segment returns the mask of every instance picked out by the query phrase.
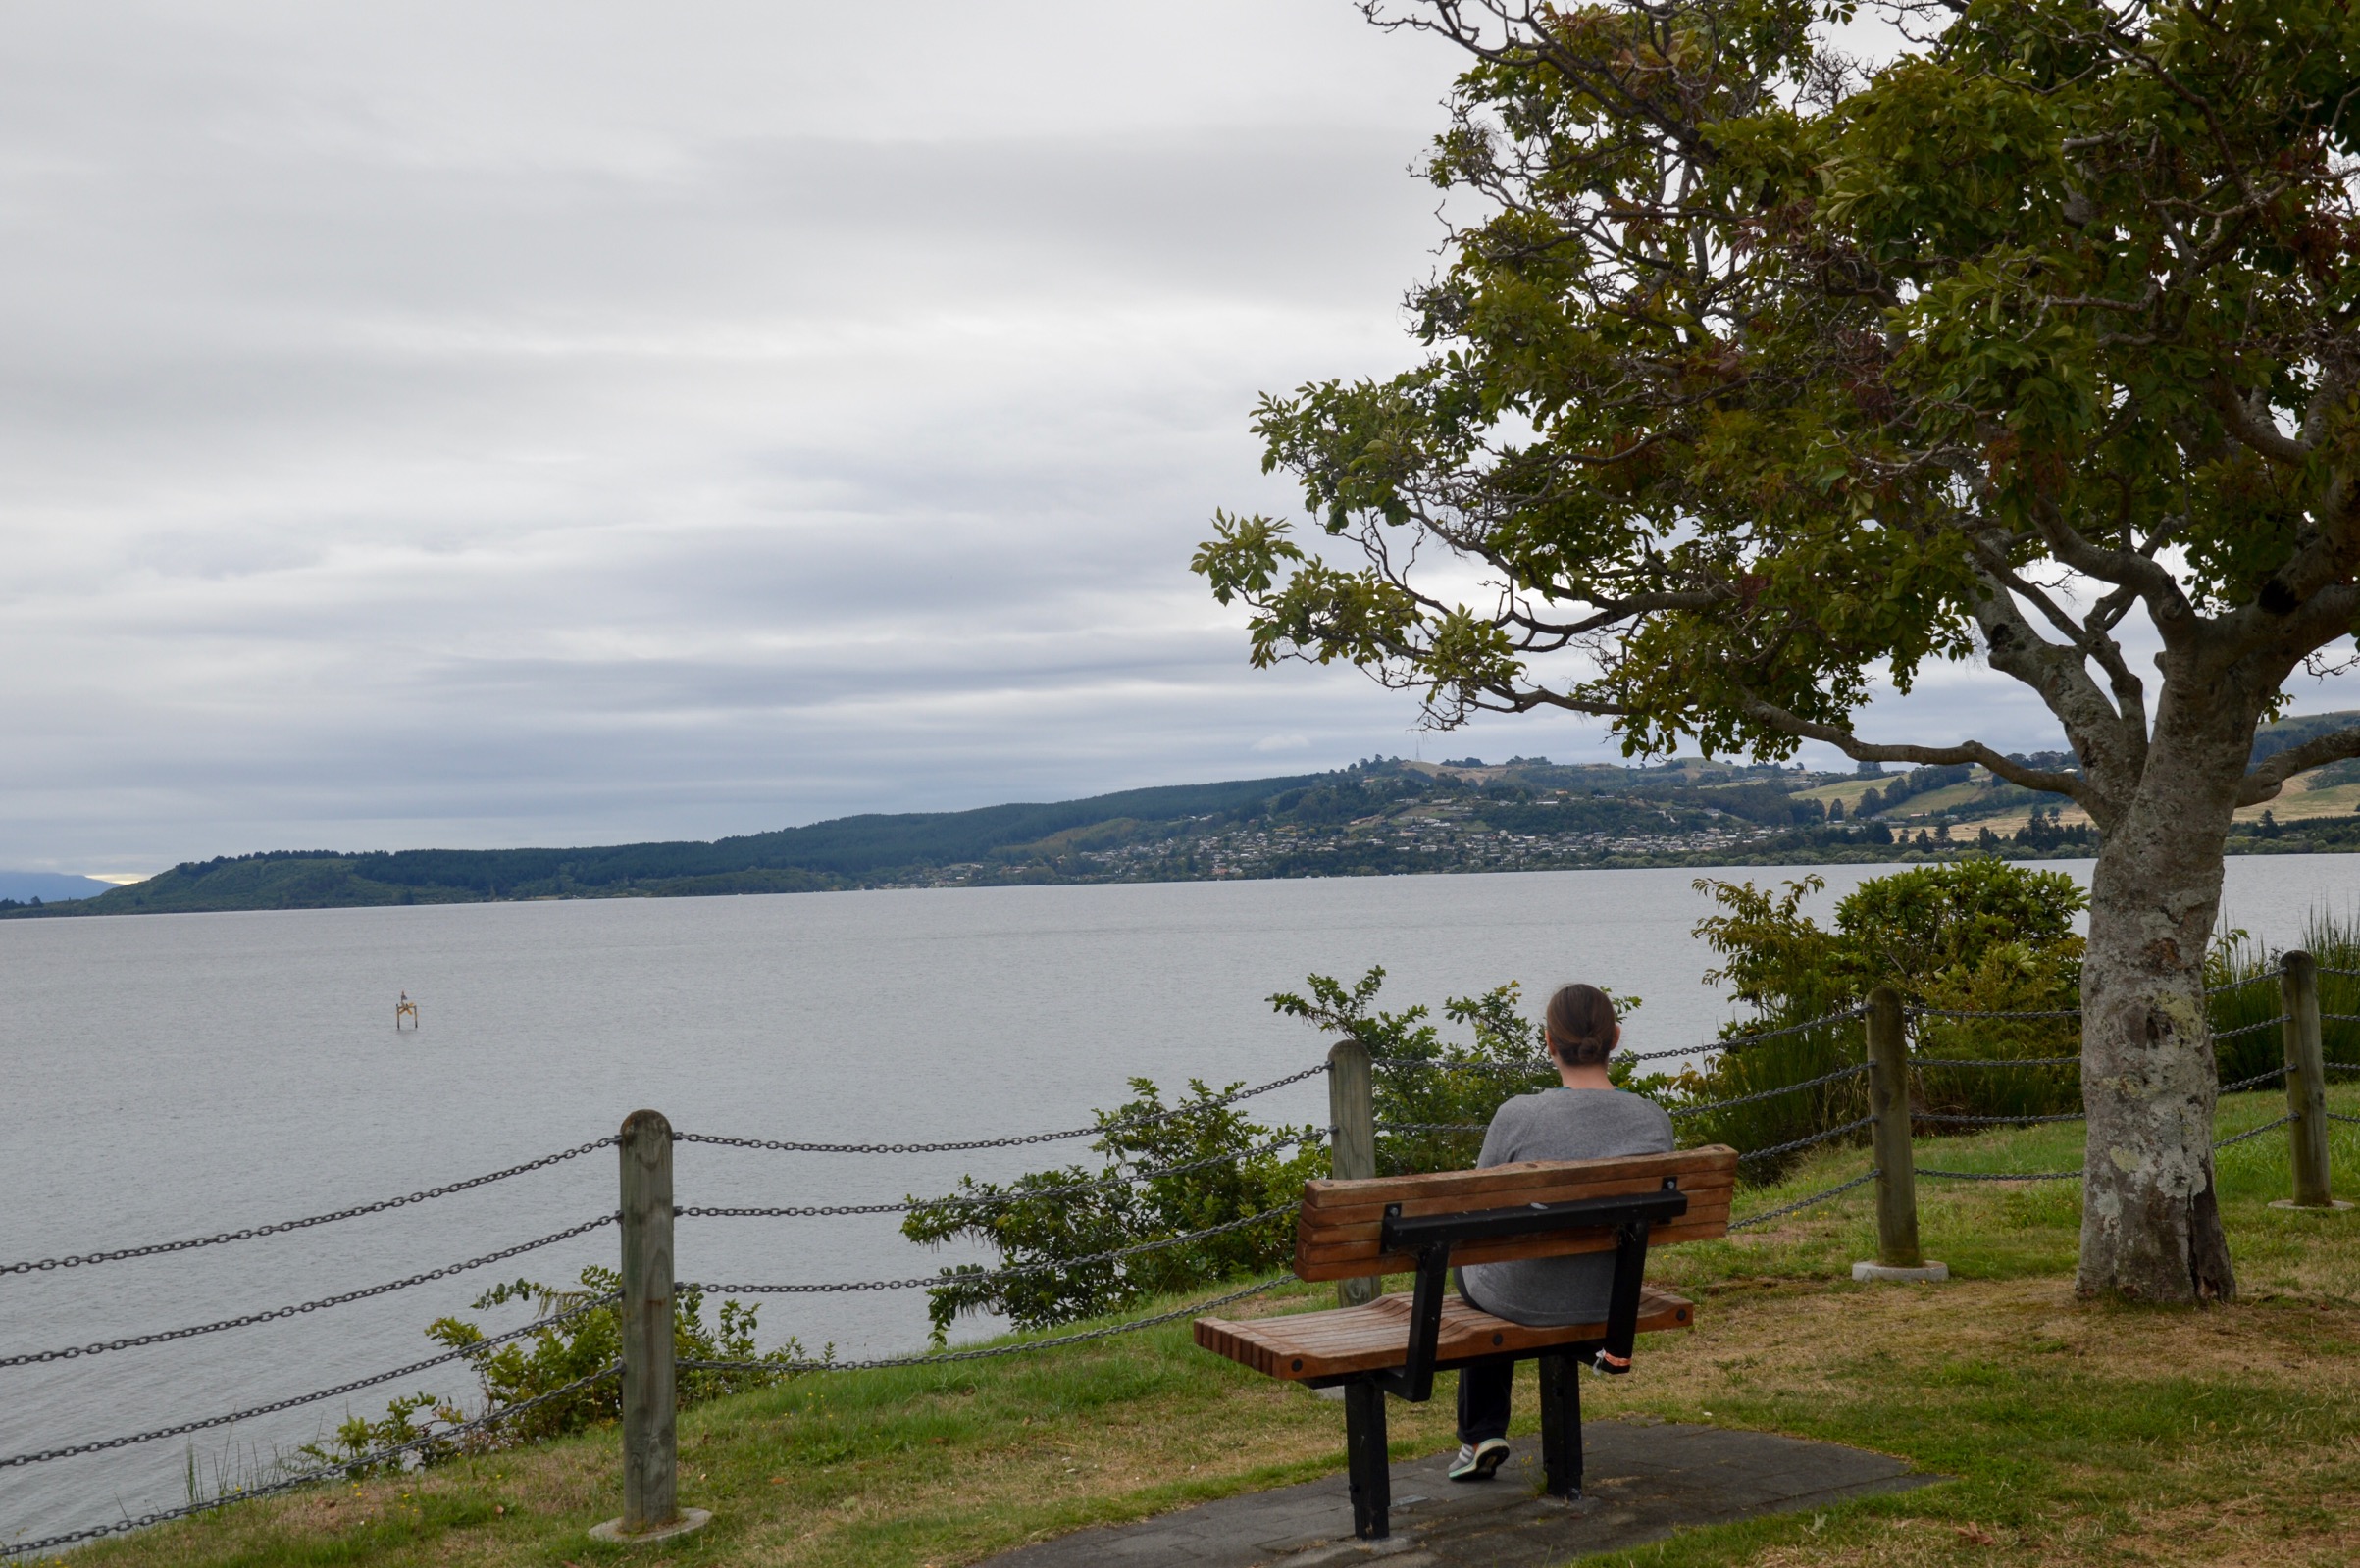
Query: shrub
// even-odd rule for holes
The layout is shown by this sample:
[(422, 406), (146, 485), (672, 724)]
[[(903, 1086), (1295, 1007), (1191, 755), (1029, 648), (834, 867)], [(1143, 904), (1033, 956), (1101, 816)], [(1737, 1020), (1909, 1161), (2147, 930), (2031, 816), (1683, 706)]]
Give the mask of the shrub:
[[(1265, 1128), (1233, 1106), (1204, 1103), (1219, 1096), (1201, 1081), (1189, 1081), (1194, 1099), (1168, 1109), (1152, 1080), (1132, 1079), (1134, 1098), (1114, 1110), (1095, 1113), (1103, 1135), (1091, 1147), (1106, 1158), (1100, 1171), (1078, 1165), (1027, 1174), (1003, 1185), (963, 1178), (955, 1193), (933, 1200), (914, 1200), (901, 1228), (908, 1239), (931, 1245), (964, 1238), (990, 1245), (1000, 1258), (992, 1270), (973, 1263), (947, 1269), (929, 1294), (929, 1316), (938, 1345), (962, 1312), (997, 1311), (1024, 1328), (1046, 1327), (1119, 1310), (1147, 1296), (1187, 1289), (1200, 1281), (1269, 1268), (1292, 1254), (1294, 1225), (1286, 1214), (1212, 1237), (1115, 1260), (1099, 1255), (1227, 1224), (1293, 1202), (1307, 1177), (1325, 1173), (1325, 1153), (1316, 1141), (1275, 1151), (1262, 1147), (1286, 1137), (1312, 1138), (1316, 1128)], [(1144, 1173), (1177, 1165), (1191, 1168), (1142, 1180)]]
[[(620, 1417), (620, 1380), (609, 1378), (483, 1430), (445, 1436), (450, 1428), (529, 1402), (612, 1364), (619, 1357), (619, 1332), (614, 1304), (590, 1305), (620, 1289), (616, 1271), (593, 1266), (582, 1270), (577, 1288), (554, 1288), (523, 1279), (494, 1287), (471, 1304), (479, 1312), (530, 1301), (536, 1318), (574, 1314), (520, 1339), (487, 1345), (483, 1328), (457, 1317), (438, 1318), (424, 1331), (430, 1339), (461, 1352), (479, 1382), (483, 1405), (471, 1419), (455, 1400), (424, 1392), (394, 1398), (380, 1421), (350, 1416), (324, 1442), (305, 1445), (297, 1452), (320, 1463), (344, 1465), (354, 1480), (379, 1470), (429, 1467), (458, 1455), (510, 1447), (573, 1433)], [(816, 1364), (795, 1337), (767, 1352), (757, 1349), (758, 1307), (726, 1298), (711, 1329), (703, 1323), (703, 1293), (692, 1287), (674, 1295), (674, 1350), (678, 1360), (756, 1362), (761, 1368), (750, 1371), (681, 1370), (675, 1381), (679, 1407), (783, 1381)], [(368, 1454), (427, 1439), (405, 1457), (371, 1463)], [(823, 1367), (835, 1358), (830, 1344), (815, 1362)]]
[[(2073, 929), (2085, 897), (2069, 876), (1988, 858), (1971, 858), (1868, 880), (1838, 903), (1832, 929), (1801, 914), (1802, 900), (1825, 886), (1816, 875), (1786, 884), (1783, 894), (1705, 878), (1696, 884), (1719, 908), (1695, 928), (1723, 961), (1707, 979), (1725, 984), (1758, 1017), (1723, 1030), (1726, 1048), (1713, 1062), (1676, 1079), (1673, 1091), (1691, 1104), (1720, 1101), (1825, 1075), (1862, 1059), (1864, 1026), (1853, 1020), (1754, 1040), (1855, 1006), (1877, 985), (1891, 986), (1915, 1006), (1979, 1012), (2055, 1012), (2077, 1007), (2082, 939)], [(2078, 1108), (2078, 1078), (2071, 1066), (2001, 1070), (1930, 1068), (1918, 1073), (1912, 1100), (1920, 1111), (1981, 1115), (2036, 1115)], [(1700, 1114), (1688, 1126), (1698, 1138), (1755, 1151), (1808, 1137), (1867, 1115), (1866, 1080), (1855, 1076), (1815, 1089)], [(1921, 1060), (2031, 1058), (2078, 1054), (2078, 1028), (2074, 1018), (1954, 1020), (1916, 1018), (1916, 1052)], [(1757, 1177), (1774, 1175), (1775, 1161), (1755, 1161)]]

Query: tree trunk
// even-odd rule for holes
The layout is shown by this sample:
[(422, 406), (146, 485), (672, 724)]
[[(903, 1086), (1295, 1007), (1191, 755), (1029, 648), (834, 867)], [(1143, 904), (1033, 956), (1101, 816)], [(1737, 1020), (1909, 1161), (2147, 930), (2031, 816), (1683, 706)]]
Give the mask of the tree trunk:
[(2227, 1301), (2234, 1294), (2233, 1273), (2219, 1216), (2212, 1150), (2217, 1076), (2203, 990), (2203, 959), (2220, 905), (2224, 844), (2251, 740), (2214, 733), (2198, 739), (2167, 736), (2168, 723), (2160, 714), (2156, 737), (2129, 805), (2106, 834), (2092, 877), (2088, 946), (2082, 978), (2083, 1096), (2088, 1118), (2078, 1291), (2157, 1302)]

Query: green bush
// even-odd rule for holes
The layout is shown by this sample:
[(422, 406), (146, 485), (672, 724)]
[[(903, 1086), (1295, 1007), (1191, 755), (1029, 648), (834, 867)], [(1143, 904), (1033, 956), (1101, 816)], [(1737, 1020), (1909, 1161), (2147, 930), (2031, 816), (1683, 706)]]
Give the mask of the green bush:
[[(621, 1278), (613, 1269), (585, 1267), (576, 1288), (554, 1288), (523, 1279), (495, 1287), (476, 1299), (471, 1309), (480, 1312), (530, 1301), (537, 1319), (572, 1314), (528, 1336), (491, 1345), (481, 1326), (456, 1317), (437, 1318), (425, 1332), (430, 1339), (457, 1351), (478, 1380), (483, 1402), (472, 1418), (455, 1399), (423, 1392), (394, 1398), (381, 1421), (349, 1416), (330, 1438), (297, 1450), (318, 1463), (343, 1465), (355, 1480), (375, 1471), (434, 1466), (454, 1456), (521, 1445), (613, 1421), (620, 1415), (620, 1379), (608, 1378), (482, 1430), (452, 1435), (448, 1429), (527, 1403), (614, 1363), (621, 1351), (614, 1304), (591, 1304), (617, 1292)], [(674, 1297), (674, 1345), (678, 1360), (755, 1362), (754, 1371), (680, 1370), (675, 1381), (679, 1407), (772, 1384), (834, 1360), (832, 1344), (814, 1362), (795, 1337), (766, 1352), (757, 1348), (758, 1307), (728, 1298), (720, 1304), (717, 1326), (704, 1325), (702, 1291), (690, 1287)], [(407, 1456), (372, 1463), (368, 1454), (418, 1442)]]
[[(1316, 1128), (1265, 1128), (1232, 1106), (1205, 1103), (1219, 1097), (1202, 1081), (1190, 1081), (1191, 1099), (1168, 1109), (1152, 1080), (1132, 1079), (1133, 1100), (1095, 1115), (1103, 1136), (1090, 1146), (1105, 1159), (1099, 1171), (1078, 1165), (1031, 1173), (1003, 1185), (963, 1178), (955, 1193), (933, 1200), (914, 1200), (901, 1228), (909, 1239), (931, 1245), (963, 1239), (986, 1243), (1000, 1255), (992, 1269), (971, 1263), (943, 1271), (943, 1283), (930, 1290), (929, 1313), (937, 1344), (962, 1312), (997, 1311), (1025, 1328), (1047, 1327), (1120, 1310), (1145, 1297), (1188, 1289), (1201, 1281), (1270, 1268), (1292, 1255), (1294, 1224), (1284, 1213), (1217, 1236), (1116, 1260), (1098, 1255), (1236, 1222), (1294, 1202), (1307, 1177), (1326, 1174), (1325, 1151), (1315, 1140), (1280, 1150), (1261, 1147), (1288, 1137), (1312, 1138)], [(1141, 1181), (1144, 1173), (1176, 1165), (1193, 1168)]]
[[(1870, 879), (1838, 903), (1831, 929), (1801, 914), (1801, 902), (1825, 886), (1816, 875), (1788, 883), (1780, 895), (1744, 884), (1698, 880), (1719, 909), (1695, 928), (1723, 961), (1707, 979), (1725, 984), (1758, 1017), (1723, 1030), (1724, 1050), (1711, 1062), (1673, 1082), (1677, 1099), (1700, 1106), (1831, 1074), (1864, 1058), (1864, 1025), (1855, 1019), (1754, 1040), (1858, 1005), (1877, 986), (1890, 986), (1917, 1007), (1980, 1012), (2057, 1012), (2077, 1007), (2083, 941), (2072, 926), (2085, 899), (2069, 876), (1993, 859), (1975, 858)], [(1924, 1113), (2036, 1116), (2079, 1108), (2078, 1076), (2072, 1067), (1990, 1069), (1926, 1067), (1915, 1076), (1913, 1106)], [(1818, 1088), (1698, 1114), (1682, 1129), (1697, 1138), (1755, 1151), (1815, 1135), (1868, 1114), (1866, 1078), (1856, 1076)], [(2078, 1055), (2079, 1027), (2074, 1018), (1960, 1019), (1916, 1018), (1914, 1049), (1921, 1061), (2015, 1059)], [(1757, 1177), (1774, 1177), (1779, 1161), (1752, 1161)]]

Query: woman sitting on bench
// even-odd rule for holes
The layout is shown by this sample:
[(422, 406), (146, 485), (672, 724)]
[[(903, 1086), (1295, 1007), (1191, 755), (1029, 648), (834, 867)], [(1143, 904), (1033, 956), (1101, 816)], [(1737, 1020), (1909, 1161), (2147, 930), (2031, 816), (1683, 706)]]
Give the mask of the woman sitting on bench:
[[(1659, 1104), (1612, 1087), (1606, 1063), (1621, 1033), (1610, 998), (1591, 985), (1565, 985), (1551, 997), (1545, 1013), (1545, 1042), (1562, 1080), (1562, 1087), (1511, 1098), (1498, 1109), (1489, 1126), (1476, 1167), (1531, 1160), (1573, 1160), (1667, 1152), (1675, 1146), (1670, 1119)], [(1463, 1266), (1459, 1272), (1461, 1294), (1479, 1310), (1519, 1323), (1548, 1327), (1602, 1322), (1607, 1316), (1615, 1254), (1605, 1252)], [(1507, 1457), (1513, 1365), (1468, 1366), (1460, 1372), (1457, 1426), (1462, 1444), (1449, 1474), (1454, 1481), (1491, 1480)]]

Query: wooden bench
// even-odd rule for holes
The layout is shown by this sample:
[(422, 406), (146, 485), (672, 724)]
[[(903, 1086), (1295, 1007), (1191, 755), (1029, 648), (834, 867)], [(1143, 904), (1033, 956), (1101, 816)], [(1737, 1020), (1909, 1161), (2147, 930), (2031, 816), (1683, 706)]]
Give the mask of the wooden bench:
[[(1543, 1466), (1552, 1494), (1578, 1497), (1582, 1479), (1577, 1364), (1615, 1375), (1629, 1370), (1635, 1334), (1693, 1326), (1692, 1303), (1644, 1285), (1649, 1245), (1725, 1235), (1737, 1158), (1728, 1147), (1712, 1146), (1664, 1154), (1570, 1162), (1530, 1162), (1411, 1177), (1308, 1181), (1300, 1214), (1295, 1273), (1309, 1282), (1414, 1272), (1416, 1288), (1360, 1306), (1250, 1320), (1198, 1319), (1196, 1343), (1274, 1378), (1345, 1390), (1350, 1482), (1357, 1535), (1366, 1540), (1390, 1534), (1385, 1395), (1425, 1402), (1437, 1371), (1526, 1359), (1540, 1361)], [(1616, 1254), (1606, 1321), (1566, 1327), (1533, 1327), (1491, 1316), (1447, 1291), (1451, 1265), (1597, 1252)]]

